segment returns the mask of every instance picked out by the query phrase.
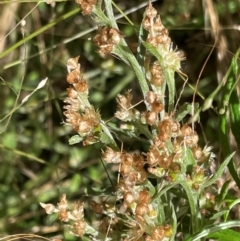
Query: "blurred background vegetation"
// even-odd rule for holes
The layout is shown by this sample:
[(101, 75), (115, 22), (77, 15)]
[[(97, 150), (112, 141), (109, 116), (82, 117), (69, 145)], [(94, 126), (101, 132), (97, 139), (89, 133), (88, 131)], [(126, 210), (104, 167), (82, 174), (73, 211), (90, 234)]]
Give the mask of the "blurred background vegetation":
[[(61, 1), (48, 4), (44, 2), (39, 3), (31, 1), (8, 1), (0, 0), (0, 7), (0, 127), (0, 234), (5, 235), (24, 233), (38, 234), (48, 237), (60, 237), (64, 233), (62, 225), (54, 215), (47, 216), (44, 210), (40, 207), (39, 202), (56, 204), (63, 193), (67, 193), (67, 198), (73, 202), (84, 196), (84, 190), (88, 187), (98, 187), (111, 185), (100, 159), (101, 146), (95, 145), (84, 147), (80, 144), (69, 146), (68, 139), (73, 135), (73, 131), (67, 126), (61, 125), (64, 120), (62, 106), (68, 85), (66, 81), (66, 62), (68, 58), (80, 55), (80, 61), (90, 87), (90, 102), (96, 107), (100, 109), (103, 119), (108, 120), (113, 116), (116, 106), (115, 95), (131, 88), (134, 93), (134, 104), (142, 99), (132, 71), (119, 60), (110, 55), (104, 59), (99, 56), (96, 48), (90, 40), (94, 35), (95, 26), (91, 17), (83, 17), (79, 11), (67, 18), (63, 17), (79, 8), (74, 1)], [(158, 9), (163, 23), (170, 33), (174, 46), (183, 51), (186, 58), (182, 65), (182, 71), (188, 75), (190, 84), (194, 86), (203, 67), (203, 71), (198, 87), (199, 93), (206, 97), (215, 90), (228, 68), (232, 57), (239, 47), (240, 37), (239, 29), (240, 9), (240, 4), (238, 0), (178, 0), (163, 0), (154, 2), (154, 7)], [(120, 29), (124, 34), (128, 43), (133, 46), (137, 41), (137, 31), (142, 19), (144, 8), (138, 6), (147, 2), (138, 0), (132, 1), (114, 1), (122, 11), (133, 10), (128, 16), (135, 25), (131, 26), (124, 17), (118, 20)], [(217, 115), (214, 109), (209, 109), (200, 115), (200, 123), (196, 124), (197, 130), (202, 137), (200, 142), (203, 147), (207, 142), (213, 147), (216, 154), (220, 153), (217, 129)], [(20, 104), (24, 97), (30, 94), (37, 86), (40, 81), (48, 76), (47, 85), (33, 94), (25, 104), (15, 109)], [(188, 85), (181, 98), (181, 102), (191, 102), (193, 91)], [(124, 149), (145, 150), (139, 143), (125, 142)], [(184, 82), (176, 76), (176, 85), (179, 94)], [(15, 44), (34, 33), (35, 37), (21, 43), (15, 49)], [(116, 170), (109, 169), (109, 175), (114, 179), (116, 175)], [(214, 48), (205, 68), (203, 65), (213, 47)], [(218, 108), (219, 95), (212, 104)], [(198, 94), (195, 102), (203, 103), (202, 99)], [(76, 240), (71, 236), (67, 236), (66, 230), (64, 236), (69, 240)], [(49, 26), (51, 22), (55, 23), (57, 18), (59, 23)], [(218, 35), (211, 29), (219, 29)], [(21, 19), (25, 19), (25, 24), (21, 25)], [(47, 27), (45, 31), (41, 31), (43, 27)]]

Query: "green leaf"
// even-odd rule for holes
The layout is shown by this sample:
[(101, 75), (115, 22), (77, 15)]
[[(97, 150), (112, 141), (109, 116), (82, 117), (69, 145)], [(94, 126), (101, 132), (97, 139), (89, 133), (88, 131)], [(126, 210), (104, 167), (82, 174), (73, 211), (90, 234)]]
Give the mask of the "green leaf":
[(235, 152), (233, 153), (227, 157), (223, 163), (222, 163), (220, 167), (212, 178), (205, 183), (201, 186), (201, 189), (203, 189), (211, 185), (217, 181), (219, 179), (223, 172), (226, 167), (231, 160), (235, 153)]
[(79, 143), (83, 141), (83, 138), (79, 135), (76, 135), (72, 136), (69, 140), (69, 145), (71, 145)]
[(232, 70), (230, 74), (229, 79), (232, 83), (232, 87), (231, 94), (229, 101), (230, 120), (231, 128), (232, 132), (234, 136), (239, 150), (240, 148), (240, 134), (239, 130), (240, 122), (240, 104), (236, 86), (238, 83), (240, 78), (240, 74), (237, 78), (238, 72), (238, 57), (240, 53), (240, 48), (234, 57), (233, 57), (231, 65)]
[(5, 134), (2, 138), (3, 144), (4, 146), (9, 148), (14, 149), (17, 147), (17, 137), (16, 132), (9, 132)]
[(229, 186), (231, 182), (231, 180), (229, 180), (225, 182), (222, 187), (219, 195), (217, 196), (218, 202), (223, 202), (226, 197), (227, 193), (228, 195)]
[[(218, 224), (214, 224), (206, 228), (200, 232), (195, 235), (192, 236), (186, 239), (185, 241), (198, 241), (202, 238), (207, 236), (215, 232), (219, 232), (225, 229), (228, 229), (234, 227), (240, 227), (240, 221), (230, 221), (226, 222)], [(234, 237), (230, 236), (232, 237), (231, 241), (239, 241), (239, 233), (238, 236), (234, 235), (238, 239), (233, 239)], [(225, 240), (220, 238), (219, 241), (223, 241)]]
[(87, 187), (85, 190), (85, 194), (88, 196), (109, 196), (114, 195), (114, 191), (112, 187), (99, 188), (97, 187)]
[(230, 229), (225, 229), (227, 230), (222, 230), (208, 235), (207, 238), (216, 239), (216, 240), (225, 241), (239, 241), (240, 239), (240, 233)]
[[(193, 105), (190, 103), (184, 103), (179, 109), (177, 113), (176, 114), (176, 121), (179, 122), (182, 120), (183, 120), (184, 117), (189, 114), (192, 114), (192, 109)], [(194, 105), (194, 109), (195, 111), (199, 109), (199, 103), (195, 103)]]
[(226, 213), (230, 211), (227, 210), (224, 210), (220, 211), (213, 215), (210, 219), (211, 220), (215, 220), (226, 214)]
[(236, 199), (238, 200), (234, 200), (229, 206), (229, 210), (227, 210), (227, 212), (225, 214), (225, 220), (227, 220), (230, 210), (236, 205), (240, 203), (240, 199)]
[[(232, 113), (232, 119), (233, 127), (233, 131), (234, 133), (238, 132), (238, 128), (239, 128), (237, 124), (239, 119), (240, 121), (238, 105), (236, 106), (234, 105), (236, 96), (231, 98), (235, 98), (230, 101), (231, 97), (233, 91), (236, 87), (237, 81), (232, 75), (232, 71), (236, 71), (236, 67), (234, 63), (234, 57), (231, 64), (224, 78), (225, 79), (227, 80), (226, 84), (224, 85), (222, 89), (221, 108), (219, 112), (219, 133), (222, 152), (224, 158), (228, 155), (229, 155), (231, 151), (230, 150), (229, 137), (228, 139), (229, 133), (229, 124), (227, 120), (227, 115), (228, 105), (229, 105), (233, 105), (232, 106), (230, 110), (230, 117)], [(229, 171), (237, 185), (239, 189), (240, 187), (240, 179), (237, 171), (233, 161), (228, 164)], [(240, 51), (240, 49), (239, 49), (236, 55), (237, 56), (239, 55)], [(229, 101), (232, 103), (230, 104)], [(238, 136), (238, 134), (235, 135)]]

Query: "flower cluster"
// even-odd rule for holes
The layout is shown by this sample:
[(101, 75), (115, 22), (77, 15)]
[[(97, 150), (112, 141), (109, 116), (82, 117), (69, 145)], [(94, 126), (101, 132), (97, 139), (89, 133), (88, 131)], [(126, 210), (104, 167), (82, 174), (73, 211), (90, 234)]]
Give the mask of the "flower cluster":
[(161, 87), (164, 82), (164, 77), (161, 65), (160, 66), (159, 62), (155, 61), (150, 67), (151, 77), (150, 81), (153, 85), (159, 87), (160, 85)]
[(67, 81), (71, 86), (67, 90), (68, 95), (63, 102), (65, 103), (64, 110), (65, 108), (64, 114), (66, 117), (66, 123), (70, 124), (72, 127), (79, 135), (83, 140), (85, 145), (90, 144), (95, 142), (97, 134), (101, 132), (100, 115), (88, 101), (88, 86), (86, 81), (84, 80), (80, 70), (80, 64), (78, 63), (79, 57), (69, 59), (67, 63), (67, 67), (69, 72), (67, 76)]
[(172, 49), (172, 45), (171, 40), (169, 36), (168, 31), (164, 26), (161, 21), (160, 17), (157, 13), (156, 9), (154, 9), (150, 2), (145, 12), (145, 16), (142, 23), (144, 29), (148, 31), (149, 33), (146, 42), (156, 47), (159, 53), (164, 60), (165, 65), (164, 68), (168, 66), (174, 70), (175, 71), (179, 70), (181, 66), (180, 65), (181, 60), (183, 60), (182, 52), (173, 51)]
[(145, 98), (146, 104), (147, 104), (149, 109), (148, 112), (143, 115), (144, 117), (145, 115), (146, 123), (149, 124), (151, 126), (157, 123), (159, 119), (159, 114), (164, 108), (164, 106), (159, 95), (152, 91), (149, 91), (146, 96)]
[(102, 26), (98, 27), (98, 31), (96, 35), (95, 35), (93, 39), (93, 42), (99, 49), (98, 53), (104, 56), (112, 52), (114, 45), (116, 45), (120, 43), (122, 37), (123, 37), (122, 33), (118, 30), (114, 28), (106, 27), (100, 27)]
[(145, 18), (144, 18), (142, 23), (145, 30), (146, 30), (149, 32), (147, 40), (147, 42), (152, 44), (152, 45), (156, 47), (159, 45), (161, 45), (165, 47), (167, 51), (170, 48), (171, 40), (169, 36), (168, 35), (168, 30), (164, 27), (162, 23), (159, 15), (157, 15), (157, 12), (155, 8), (153, 8), (151, 4), (149, 4), (145, 12)]
[(58, 213), (58, 217), (60, 221), (68, 223), (70, 223), (70, 228), (73, 235), (82, 237), (85, 233), (86, 223), (84, 219), (83, 203), (76, 203), (73, 209), (71, 211), (69, 208), (68, 203), (66, 199), (66, 195), (64, 194), (61, 198), (59, 203), (58, 203), (57, 207), (51, 204), (40, 203), (41, 206), (45, 209), (47, 214)]
[(82, 12), (83, 15), (88, 15), (92, 12), (93, 8), (93, 6), (97, 4), (97, 0), (75, 0), (78, 5), (80, 5)]
[(140, 117), (140, 113), (136, 109), (132, 107), (132, 102), (131, 104), (132, 99), (132, 95), (129, 90), (128, 92), (125, 93), (125, 95), (118, 94), (116, 99), (117, 103), (117, 109), (118, 109), (115, 114), (115, 117), (121, 120), (126, 121), (130, 121), (136, 119), (137, 119)]

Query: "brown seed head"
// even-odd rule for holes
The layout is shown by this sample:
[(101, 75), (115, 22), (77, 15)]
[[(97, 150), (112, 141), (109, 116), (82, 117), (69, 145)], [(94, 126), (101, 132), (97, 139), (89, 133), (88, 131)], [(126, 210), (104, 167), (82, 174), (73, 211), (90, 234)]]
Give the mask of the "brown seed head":
[(166, 29), (163, 25), (162, 23), (159, 15), (157, 15), (155, 19), (155, 21), (153, 27), (153, 28), (156, 33), (160, 33), (165, 34)]
[(147, 17), (145, 17), (142, 22), (142, 25), (145, 30), (150, 31), (151, 29), (151, 22), (149, 18)]
[(102, 157), (105, 162), (110, 163), (120, 163), (122, 159), (121, 158), (121, 152), (114, 151), (114, 150), (109, 147), (106, 147), (106, 148), (105, 152), (102, 153)]
[(55, 207), (54, 205), (50, 204), (40, 203), (40, 204), (45, 210), (47, 214), (51, 214), (58, 211)]
[(78, 221), (74, 222), (74, 229), (71, 231), (76, 235), (77, 235), (81, 237), (84, 235), (86, 226), (86, 222), (83, 220), (76, 220)]
[(58, 206), (59, 210), (67, 210), (68, 208), (68, 204), (66, 198), (66, 194), (63, 194), (61, 198), (60, 199), (60, 203), (59, 201)]
[(157, 98), (158, 97), (156, 93), (152, 91), (149, 91), (146, 95), (145, 99), (147, 103), (151, 104), (155, 102)]
[(151, 197), (147, 189), (145, 189), (139, 192), (138, 203), (142, 203), (149, 204), (150, 200), (151, 202)]
[(157, 240), (161, 241), (164, 237), (165, 232), (163, 227), (161, 226), (159, 227), (157, 227), (153, 228), (152, 233), (152, 235), (151, 235), (153, 239), (153, 240)]
[(83, 92), (88, 93), (88, 85), (86, 81), (79, 81), (78, 83), (74, 84), (74, 86), (77, 92), (83, 93), (85, 93)]
[(160, 113), (164, 108), (164, 106), (162, 102), (160, 101), (155, 101), (152, 105), (152, 111), (157, 112), (155, 113)]
[(183, 136), (189, 136), (193, 134), (193, 131), (191, 127), (186, 124), (185, 125), (181, 127), (181, 131)]
[(133, 161), (133, 159), (132, 155), (128, 153), (124, 153), (123, 155), (122, 153), (121, 160), (122, 164), (127, 165), (132, 165)]
[(156, 123), (158, 119), (158, 113), (157, 113), (153, 111), (149, 111), (147, 112), (145, 118), (146, 116), (146, 120), (147, 124), (152, 125), (156, 124)]
[(78, 82), (80, 78), (80, 71), (77, 67), (77, 69), (75, 69), (72, 71), (67, 75), (67, 81), (69, 84), (73, 84)]
[(69, 212), (64, 209), (60, 210), (59, 211), (58, 216), (60, 221), (64, 222), (68, 222), (69, 220)]
[(78, 97), (78, 93), (74, 88), (70, 87), (71, 88), (67, 88), (67, 93), (68, 97), (72, 99), (76, 99)]
[(122, 164), (121, 167), (120, 172), (123, 176), (127, 176), (131, 171), (131, 166), (130, 165), (126, 165)]
[(148, 205), (145, 203), (138, 203), (138, 204), (135, 211), (136, 215), (142, 216), (148, 213), (149, 211)]
[(132, 192), (129, 192), (129, 191), (125, 193), (123, 199), (124, 197), (124, 201), (128, 207), (135, 201), (135, 197), (133, 196)]
[(192, 151), (193, 155), (196, 160), (200, 160), (203, 156), (203, 152), (201, 148), (199, 147), (193, 147)]
[(80, 56), (76, 56), (78, 57), (68, 59), (67, 62), (67, 68), (69, 71), (69, 72), (73, 70), (80, 69), (80, 64), (78, 63)]
[(149, 18), (151, 19), (152, 17), (152, 19), (156, 17), (157, 15), (157, 11), (152, 5), (150, 1), (149, 4), (145, 11), (145, 15)]

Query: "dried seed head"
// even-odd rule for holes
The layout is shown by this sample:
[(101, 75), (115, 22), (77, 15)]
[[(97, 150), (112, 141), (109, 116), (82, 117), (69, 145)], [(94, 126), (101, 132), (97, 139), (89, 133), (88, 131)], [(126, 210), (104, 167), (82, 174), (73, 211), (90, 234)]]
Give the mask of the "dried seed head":
[(69, 84), (73, 84), (78, 82), (80, 78), (80, 69), (74, 69), (74, 70), (70, 72), (67, 76), (67, 81)]
[(194, 147), (192, 150), (193, 155), (196, 160), (201, 160), (203, 156), (203, 152), (201, 148), (199, 147)]
[(158, 41), (157, 41), (155, 36), (151, 34), (148, 34), (148, 36), (146, 42), (153, 45), (155, 47), (157, 47), (158, 43)]
[(123, 38), (123, 34), (117, 29), (108, 27), (101, 27), (101, 25), (98, 29), (97, 33), (93, 38), (93, 43), (97, 46), (99, 47), (99, 53), (103, 55), (107, 55), (108, 54), (113, 50), (113, 46), (120, 43), (121, 39)]
[(164, 82), (164, 77), (161, 65), (156, 61), (150, 66), (150, 71), (152, 75), (151, 82), (156, 86), (161, 86)]
[(162, 102), (160, 101), (155, 101), (152, 105), (152, 111), (157, 112), (155, 113), (160, 113), (164, 108), (164, 106)]
[(78, 93), (74, 88), (70, 87), (71, 88), (67, 88), (67, 93), (68, 97), (72, 99), (76, 99), (78, 97)]
[(164, 146), (164, 142), (161, 141), (159, 137), (160, 136), (155, 136), (154, 139), (154, 146), (159, 147), (157, 148), (162, 148)]
[(123, 199), (124, 197), (124, 201), (128, 207), (135, 201), (135, 197), (133, 196), (132, 192), (129, 192), (129, 191), (125, 193)]
[(182, 125), (181, 131), (183, 136), (189, 136), (193, 134), (193, 131), (191, 127), (186, 124), (183, 126)]
[(71, 124), (74, 130), (77, 126), (78, 126), (80, 121), (81, 121), (81, 115), (78, 113), (70, 109), (66, 110), (68, 111), (64, 111), (64, 115), (66, 116), (66, 122), (70, 124), (70, 126)]
[(123, 36), (123, 35), (119, 30), (114, 28), (110, 28), (109, 31), (108, 36), (109, 34), (110, 39), (111, 40), (109, 40), (111, 44), (119, 44)]
[(159, 134), (158, 137), (161, 142), (165, 142), (169, 140), (171, 137), (172, 136), (168, 133), (162, 132), (164, 133)]
[(66, 194), (63, 194), (61, 198), (60, 199), (60, 203), (58, 203), (58, 206), (59, 210), (67, 210), (68, 208), (68, 204), (66, 198)]
[(147, 103), (151, 104), (154, 103), (158, 96), (155, 92), (151, 91), (149, 91), (146, 95), (145, 99)]
[(68, 71), (69, 72), (73, 70), (80, 69), (80, 64), (78, 63), (80, 56), (76, 56), (78, 57), (68, 59), (67, 63), (67, 67)]
[(139, 112), (135, 109), (131, 107), (132, 94), (128, 91), (125, 95), (126, 96), (118, 94), (116, 99), (117, 101), (117, 112), (115, 112), (115, 117), (121, 120), (125, 121), (129, 121), (135, 119), (139, 114)]
[(77, 128), (75, 129), (74, 130), (80, 134), (82, 136), (86, 136), (91, 130), (91, 123), (89, 121), (85, 120), (82, 119), (79, 123)]
[(70, 110), (75, 112), (79, 111), (83, 107), (78, 99), (74, 99), (70, 98), (67, 97), (64, 101), (64, 103), (68, 104), (69, 105), (64, 105), (64, 109)]
[(122, 153), (121, 160), (122, 164), (127, 165), (132, 165), (133, 161), (133, 159), (132, 155), (131, 155), (128, 153), (124, 153), (123, 155)]
[(153, 111), (150, 111), (146, 113), (146, 120), (147, 124), (152, 125), (156, 124), (156, 123), (158, 119), (158, 114), (157, 113)]
[(158, 165), (161, 160), (162, 159), (164, 158), (160, 153), (158, 149), (154, 146), (153, 145), (150, 149), (150, 150), (147, 154), (147, 163), (152, 166)]
[(145, 30), (150, 31), (151, 29), (151, 22), (149, 18), (147, 17), (145, 17), (142, 22), (142, 25)]
[(170, 134), (171, 130), (171, 124), (172, 124), (170, 119), (164, 119), (164, 120), (160, 122), (158, 126), (159, 132), (161, 134), (163, 133)]
[(158, 34), (155, 38), (155, 40), (157, 44), (158, 46), (158, 44), (165, 45), (166, 47), (166, 49), (168, 49), (171, 42), (171, 40), (169, 36), (168, 35)]
[(131, 107), (132, 95), (129, 91), (124, 94), (126, 95), (122, 95), (118, 94), (117, 97), (117, 104), (119, 109), (123, 109), (125, 110)]
[(83, 16), (84, 15), (88, 15), (92, 12), (93, 8), (93, 6), (87, 3), (82, 3), (81, 6)]
[(58, 208), (57, 210), (54, 205), (50, 204), (41, 203), (40, 201), (40, 204), (45, 210), (47, 214), (51, 214), (55, 212), (58, 212)]
[(150, 67), (150, 71), (152, 75), (156, 75), (160, 73), (162, 73), (162, 68), (160, 64), (158, 63), (160, 62), (155, 61)]
[(77, 220), (82, 220), (84, 217), (84, 203), (80, 202), (76, 202), (78, 203), (75, 203), (74, 208), (71, 213), (71, 219), (76, 221)]
[(149, 211), (148, 205), (144, 203), (139, 203), (139, 205), (138, 203), (135, 211), (136, 215), (142, 216), (148, 213)]
[(69, 212), (65, 210), (59, 210), (58, 217), (60, 221), (64, 222), (68, 222), (69, 220)]
[(135, 169), (135, 170), (140, 171), (144, 169), (145, 161), (142, 155), (139, 155), (135, 153), (133, 155), (133, 161), (134, 159), (133, 165)]
[(131, 171), (131, 166), (129, 165), (123, 165), (125, 164), (121, 165), (120, 172), (123, 176), (127, 176)]
[(145, 170), (141, 170), (143, 171), (136, 172), (137, 177), (136, 181), (138, 184), (141, 183), (145, 182), (148, 177), (148, 176)]
[(152, 80), (151, 78), (151, 83), (156, 86), (162, 86), (163, 82), (164, 84), (164, 80), (163, 76), (159, 75), (160, 76), (153, 76)]
[(139, 192), (138, 203), (142, 203), (149, 204), (150, 200), (151, 202), (151, 197), (147, 189), (145, 189)]
[(73, 233), (74, 234), (81, 237), (84, 235), (86, 226), (86, 222), (83, 220), (76, 220), (78, 221), (74, 222), (74, 226), (73, 224), (74, 227), (72, 231)]
[(86, 81), (80, 81), (74, 85), (75, 88), (77, 92), (84, 93), (88, 93), (88, 85)]
[(176, 137), (179, 133), (180, 129), (180, 124), (178, 123), (179, 122), (173, 121), (171, 125), (172, 137)]
[(155, 240), (162, 240), (164, 237), (165, 232), (163, 227), (161, 226), (159, 227), (157, 227), (153, 228), (152, 233), (152, 235), (151, 235), (154, 241)]
[(150, 1), (149, 4), (145, 11), (145, 15), (149, 18), (151, 19), (152, 17), (152, 19), (156, 17), (157, 15), (157, 11), (152, 5)]
[(78, 5), (80, 5), (82, 12), (83, 15), (88, 15), (92, 12), (94, 4), (95, 6), (97, 2), (97, 0), (75, 0)]
[(156, 33), (169, 34), (166, 32), (167, 30), (163, 25), (162, 23), (159, 15), (157, 15), (154, 22), (153, 28)]
[(102, 153), (102, 157), (105, 162), (110, 163), (120, 163), (122, 159), (121, 158), (121, 152), (114, 151), (114, 150), (109, 147), (107, 147), (105, 151), (105, 152)]

